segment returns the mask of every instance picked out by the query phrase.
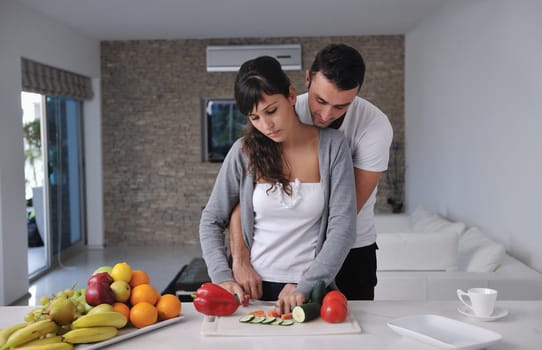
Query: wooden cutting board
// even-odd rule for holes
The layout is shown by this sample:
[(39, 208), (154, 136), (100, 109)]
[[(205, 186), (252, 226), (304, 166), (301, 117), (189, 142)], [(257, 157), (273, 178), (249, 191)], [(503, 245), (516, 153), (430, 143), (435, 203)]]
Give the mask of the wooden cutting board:
[(240, 307), (232, 316), (218, 317), (204, 317), (201, 328), (201, 334), (205, 336), (235, 336), (240, 337), (245, 336), (249, 337), (274, 336), (298, 336), (352, 334), (361, 333), (361, 328), (356, 320), (349, 314), (347, 320), (342, 323), (327, 323), (320, 318), (304, 323), (295, 323), (290, 326), (280, 326), (261, 324), (243, 323), (239, 321), (240, 317), (246, 315), (255, 310), (263, 310), (267, 312), (273, 308), (272, 304), (266, 303), (258, 303), (245, 307)]

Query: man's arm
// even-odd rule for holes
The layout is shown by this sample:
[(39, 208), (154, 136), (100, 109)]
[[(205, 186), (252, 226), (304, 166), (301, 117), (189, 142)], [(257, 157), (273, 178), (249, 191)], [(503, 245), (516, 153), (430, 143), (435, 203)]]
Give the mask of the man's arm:
[(240, 207), (238, 203), (232, 212), (229, 227), (229, 232), (230, 248), (232, 256), (232, 270), (235, 281), (241, 285), (246, 293), (249, 294), (251, 299), (260, 299), (262, 296), (262, 280), (258, 273), (255, 271), (250, 262), (250, 253), (242, 237), (242, 229), (240, 211)]
[(381, 176), (381, 172), (375, 172), (354, 168), (355, 181), (356, 187), (357, 210), (358, 214), (365, 204), (367, 200), (376, 187)]

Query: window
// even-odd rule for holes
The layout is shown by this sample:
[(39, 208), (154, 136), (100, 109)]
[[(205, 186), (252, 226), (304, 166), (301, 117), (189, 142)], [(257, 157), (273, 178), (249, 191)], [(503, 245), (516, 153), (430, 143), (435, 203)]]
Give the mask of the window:
[(234, 99), (204, 98), (202, 101), (202, 160), (210, 162), (222, 162), (234, 142), (242, 135), (243, 129), (246, 124), (246, 117), (237, 109)]

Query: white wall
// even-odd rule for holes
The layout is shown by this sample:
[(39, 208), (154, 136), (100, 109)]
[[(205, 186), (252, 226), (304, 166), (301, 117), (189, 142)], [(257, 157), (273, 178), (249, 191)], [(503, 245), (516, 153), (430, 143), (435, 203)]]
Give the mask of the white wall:
[(460, 219), (470, 225), (476, 225), (506, 245), (511, 254), (542, 272), (542, 226), (540, 221), (542, 205), (542, 55), (542, 2), (535, 0), (459, 0), (447, 2), (406, 35), (405, 46), (406, 85), (405, 89), (406, 177), (406, 193), (407, 211), (423, 206), (454, 219)]
[[(94, 84), (99, 87), (100, 69), (100, 52), (99, 41), (88, 38), (33, 11), (14, 1), (0, 1), (0, 194), (0, 305), (9, 304), (24, 295), (28, 291), (27, 268), (27, 235), (25, 214), (24, 160), (22, 130), (22, 116), (20, 96), (21, 88), (21, 71), (20, 58), (24, 57), (94, 78)], [(86, 140), (87, 153), (101, 154), (101, 142), (99, 129), (100, 121), (100, 96), (99, 91), (94, 99), (85, 103), (85, 127), (89, 123), (99, 130), (87, 132), (86, 136), (90, 136), (90, 140)], [(95, 177), (93, 186), (99, 186), (99, 193), (95, 188), (86, 186), (87, 195), (100, 198), (94, 202), (101, 201), (101, 159), (98, 171), (87, 175)], [(102, 208), (88, 207), (87, 214), (90, 219), (99, 222), (103, 222)], [(93, 164), (97, 162), (93, 156)]]

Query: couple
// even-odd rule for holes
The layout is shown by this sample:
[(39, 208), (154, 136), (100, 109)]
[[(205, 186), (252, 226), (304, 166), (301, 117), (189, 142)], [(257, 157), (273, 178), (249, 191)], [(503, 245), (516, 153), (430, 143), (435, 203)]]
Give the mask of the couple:
[[(245, 293), (262, 300), (277, 300), (278, 313), (287, 312), (307, 299), (314, 284), (321, 279), (329, 286), (334, 287), (334, 281), (349, 299), (373, 299), (376, 282), (376, 233), (374, 228), (373, 213), (377, 183), (381, 172), (387, 168), (392, 131), (386, 116), (373, 105), (357, 96), (363, 81), (365, 66), (360, 54), (354, 49), (345, 45), (330, 45), (319, 52), (306, 76), (308, 93), (298, 97), (278, 62), (271, 57), (262, 57), (245, 62), (239, 70), (235, 83), (235, 98), (241, 112), (247, 115), (248, 121), (244, 136), (233, 145), (224, 161), (208, 203), (203, 211), (200, 226), (200, 238), (203, 254), (212, 281), (241, 296)], [(224, 231), (229, 226), (233, 265), (229, 267), (224, 244)]]

